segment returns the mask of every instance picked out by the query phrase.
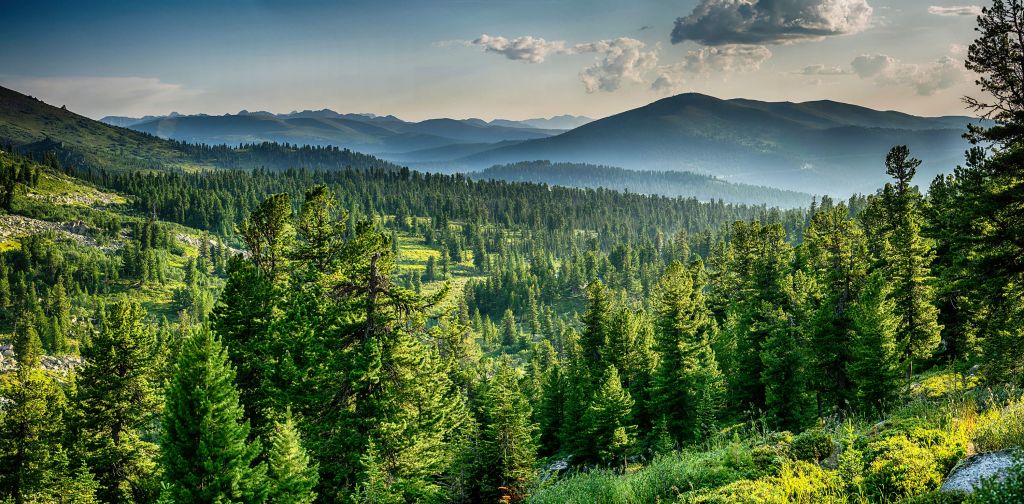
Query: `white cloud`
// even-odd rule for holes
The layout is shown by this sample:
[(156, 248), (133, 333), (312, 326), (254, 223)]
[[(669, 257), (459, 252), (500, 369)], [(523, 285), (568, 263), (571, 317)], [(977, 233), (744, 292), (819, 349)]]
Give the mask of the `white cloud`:
[(566, 54), (566, 45), (564, 41), (547, 41), (543, 38), (524, 36), (510, 39), (500, 36), (491, 36), (484, 34), (470, 44), (483, 47), (485, 51), (502, 55), (509, 59), (531, 63), (542, 63), (549, 54)]
[(673, 44), (691, 40), (707, 45), (738, 44), (781, 44), (807, 40), (815, 40), (830, 36), (860, 32), (868, 27), (874, 9), (865, 0), (702, 0), (690, 15), (677, 19), (670, 38)]
[[(484, 51), (502, 55), (508, 59), (530, 63), (543, 63), (550, 55), (596, 54), (595, 62), (579, 71), (579, 77), (587, 92), (606, 91), (614, 91), (620, 88), (623, 82), (642, 82), (646, 73), (656, 67), (658, 59), (657, 48), (648, 50), (644, 42), (631, 38), (624, 37), (577, 44), (570, 46), (564, 41), (548, 41), (542, 38), (530, 36), (523, 36), (511, 39), (500, 36), (484, 35), (473, 41), (462, 41), (466, 45), (483, 47)], [(435, 45), (451, 46), (457, 42), (447, 41)]]
[(813, 64), (805, 67), (797, 73), (809, 76), (832, 75), (849, 75), (851, 72), (839, 66), (830, 66), (822, 64)]
[(48, 103), (56, 105), (67, 105), (71, 111), (94, 118), (115, 114), (138, 115), (166, 113), (175, 108), (187, 105), (189, 101), (203, 92), (187, 88), (179, 84), (166, 83), (157, 78), (143, 77), (27, 77), (11, 79), (12, 87), (27, 94), (33, 95)]
[(578, 44), (572, 48), (575, 53), (598, 53), (598, 61), (582, 70), (579, 75), (580, 79), (588, 93), (599, 91), (614, 91), (618, 89), (623, 81), (642, 82), (644, 74), (653, 69), (657, 64), (658, 58), (656, 50), (645, 51), (646, 44), (638, 40), (630, 38), (619, 38), (612, 40), (606, 40), (590, 43)]
[(917, 94), (923, 96), (930, 96), (940, 91), (954, 87), (967, 79), (966, 72), (961, 61), (951, 56), (944, 56), (932, 63), (926, 64), (918, 64), (904, 63), (893, 57), (882, 54), (862, 55), (854, 59), (850, 66), (858, 76), (865, 79), (874, 78), (879, 85), (888, 86), (908, 86), (914, 89)]
[(707, 47), (688, 52), (680, 63), (658, 67), (656, 77), (651, 85), (651, 89), (660, 92), (666, 93), (678, 91), (690, 75), (707, 76), (713, 73), (722, 74), (751, 72), (760, 69), (761, 64), (771, 58), (772, 53), (766, 46), (733, 44), (714, 47)]
[(982, 14), (982, 7), (973, 5), (967, 6), (952, 6), (948, 7), (934, 6), (930, 6), (928, 9), (929, 14), (941, 16), (978, 16)]

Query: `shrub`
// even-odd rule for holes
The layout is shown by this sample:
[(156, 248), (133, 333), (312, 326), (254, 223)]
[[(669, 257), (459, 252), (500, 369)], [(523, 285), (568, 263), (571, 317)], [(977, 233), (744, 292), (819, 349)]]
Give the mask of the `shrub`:
[(832, 455), (835, 447), (832, 435), (820, 427), (805, 431), (793, 438), (792, 445), (792, 451), (794, 456), (797, 460), (817, 462)]
[(899, 504), (961, 504), (966, 502), (970, 502), (970, 497), (966, 494), (959, 492), (944, 492), (937, 490), (899, 501)]
[(764, 442), (753, 447), (751, 453), (754, 464), (762, 475), (778, 475), (783, 466), (787, 463), (793, 460), (792, 449), (792, 445), (793, 435), (788, 432), (780, 432), (767, 435)]
[(896, 499), (914, 496), (933, 489), (941, 482), (942, 475), (931, 451), (916, 444), (903, 435), (893, 435), (868, 445), (868, 457), (870, 461), (865, 479), (865, 485), (869, 494), (880, 499)]
[(980, 415), (974, 441), (976, 450), (980, 452), (996, 451), (1016, 447), (1024, 446), (1024, 399), (1010, 400), (1004, 407), (993, 407)]
[(816, 465), (801, 461), (785, 464), (778, 477), (769, 477), (756, 480), (746, 480), (738, 481), (712, 491), (697, 492), (683, 497), (681, 501), (686, 503), (699, 504), (808, 504), (846, 503), (838, 478), (833, 472), (825, 470)]

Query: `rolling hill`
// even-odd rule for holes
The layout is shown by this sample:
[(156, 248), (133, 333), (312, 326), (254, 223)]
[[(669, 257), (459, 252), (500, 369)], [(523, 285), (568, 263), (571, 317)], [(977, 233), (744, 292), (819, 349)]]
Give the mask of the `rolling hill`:
[(298, 147), (264, 143), (237, 148), (224, 146), (194, 145), (164, 139), (142, 132), (106, 124), (45, 103), (37, 99), (0, 86), (0, 144), (11, 145), (16, 151), (40, 157), (44, 153), (55, 153), (64, 165), (103, 169), (159, 170), (179, 169), (188, 171), (221, 168), (265, 168), (275, 170), (300, 167), (322, 169), (341, 169), (345, 167), (395, 169), (400, 167), (369, 155), (334, 147)]
[(937, 173), (950, 171), (961, 159), (968, 144), (960, 137), (971, 118), (963, 117), (924, 118), (896, 112), (886, 112), (830, 101), (798, 103), (772, 103), (749, 100), (724, 100), (700, 94), (684, 94), (660, 100), (649, 105), (595, 121), (554, 137), (530, 140), (468, 155), (449, 161), (453, 169), (478, 170), (497, 164), (543, 159), (555, 162), (578, 162), (620, 166), (629, 169), (687, 171), (710, 174), (732, 181), (817, 193), (844, 194), (874, 190), (887, 179), (882, 166), (887, 149), (896, 144), (908, 144), (915, 156), (925, 160), (916, 182), (926, 184)]

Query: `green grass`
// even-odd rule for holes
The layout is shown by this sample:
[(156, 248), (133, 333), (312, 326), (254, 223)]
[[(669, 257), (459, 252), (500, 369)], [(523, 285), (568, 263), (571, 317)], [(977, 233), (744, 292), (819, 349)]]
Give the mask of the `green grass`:
[(987, 390), (949, 368), (938, 368), (917, 377), (908, 389), (904, 404), (880, 420), (876, 418), (851, 419), (845, 424), (825, 426), (826, 433), (836, 440), (835, 453), (822, 457), (822, 462), (795, 460), (793, 437), (767, 434), (744, 424), (722, 432), (720, 439), (707, 449), (693, 449), (653, 459), (648, 465), (636, 467), (626, 474), (597, 470), (542, 482), (528, 501), (536, 503), (619, 503), (676, 502), (696, 504), (815, 503), (846, 503), (961, 502), (933, 494), (949, 471), (961, 460), (975, 453), (1024, 447), (1024, 393), (1015, 389)]

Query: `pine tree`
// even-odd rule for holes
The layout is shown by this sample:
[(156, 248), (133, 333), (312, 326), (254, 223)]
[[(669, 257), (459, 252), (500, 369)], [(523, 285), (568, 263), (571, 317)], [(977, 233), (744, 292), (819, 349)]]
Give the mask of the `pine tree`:
[[(166, 494), (178, 504), (220, 502), (254, 503), (265, 501), (267, 491), (265, 465), (253, 463), (260, 453), (259, 442), (248, 442), (249, 424), (244, 419), (234, 382), (234, 373), (223, 345), (208, 328), (201, 328), (188, 339), (176, 364), (175, 374), (168, 390), (164, 417), (161, 457)], [(295, 502), (283, 500), (276, 502)]]
[(153, 382), (157, 375), (152, 363), (154, 336), (142, 323), (146, 313), (137, 303), (122, 299), (107, 307), (98, 332), (92, 336), (92, 344), (85, 356), (85, 362), (78, 375), (76, 401), (79, 427), (78, 432), (86, 460), (99, 484), (98, 497), (106, 502), (134, 502), (144, 500), (155, 468), (152, 458), (156, 446), (140, 439), (141, 432), (159, 411)]
[(61, 386), (56, 380), (38, 367), (38, 358), (32, 358), (32, 351), (39, 352), (38, 337), (34, 344), (21, 344), (18, 372), (3, 374), (0, 378), (0, 397), (4, 398), (3, 408), (0, 408), (0, 497), (8, 497), (17, 504), (28, 502), (44, 502), (40, 497), (49, 491), (53, 480), (59, 480), (66, 466), (66, 459), (61, 443), (64, 432), (64, 413), (66, 406), (65, 394)]
[(868, 259), (864, 233), (854, 220), (850, 219), (848, 208), (841, 204), (817, 212), (812, 218), (810, 227), (806, 230), (803, 250), (808, 276), (817, 283), (816, 307), (806, 323), (806, 339), (814, 350), (812, 362), (812, 382), (818, 394), (819, 415), (828, 414), (830, 409), (843, 407), (850, 402), (852, 388), (847, 369), (851, 356), (853, 334), (851, 309), (859, 296), (867, 273)]
[(760, 308), (769, 332), (761, 352), (762, 371), (761, 380), (765, 390), (765, 403), (769, 420), (775, 426), (781, 429), (801, 430), (813, 416), (812, 397), (805, 370), (809, 363), (807, 346), (803, 333), (807, 292), (815, 287), (803, 272), (798, 271), (788, 277), (786, 312), (783, 308), (764, 304)]
[(592, 377), (598, 378), (603, 370), (601, 366), (601, 349), (605, 346), (608, 332), (613, 314), (609, 290), (600, 280), (596, 280), (587, 287), (587, 306), (582, 318), (583, 330), (580, 341), (582, 353)]
[(724, 390), (724, 382), (710, 345), (711, 334), (714, 330), (714, 323), (706, 306), (703, 293), (702, 264), (698, 262), (690, 269), (676, 262), (671, 265), (658, 284), (655, 308), (657, 314), (656, 327), (656, 346), (660, 359), (654, 378), (654, 411), (667, 422), (668, 431), (678, 440), (706, 440), (716, 429), (718, 415), (722, 406)]
[(883, 192), (881, 203), (887, 211), (890, 247), (888, 257), (884, 258), (888, 277), (893, 286), (891, 293), (894, 303), (894, 313), (897, 318), (896, 334), (902, 360), (908, 379), (912, 371), (913, 359), (927, 359), (939, 345), (941, 328), (938, 322), (938, 308), (934, 305), (935, 297), (931, 274), (931, 264), (935, 256), (931, 244), (921, 236), (922, 214), (920, 207), (921, 197), (917, 189), (910, 184), (921, 161), (910, 157), (909, 150), (905, 145), (892, 148), (886, 160), (887, 173), (895, 179), (895, 188)]
[(869, 278), (852, 312), (852, 325), (854, 336), (851, 362), (848, 367), (848, 372), (855, 389), (855, 396), (860, 410), (869, 413), (877, 413), (887, 406), (896, 395), (899, 388), (899, 360), (900, 356), (896, 333), (898, 325), (898, 320), (895, 314), (895, 303), (891, 296), (888, 281), (883, 274), (876, 273)]
[(635, 440), (636, 425), (631, 423), (633, 401), (629, 394), (622, 387), (617, 370), (614, 366), (609, 366), (600, 385), (596, 390), (585, 415), (585, 422), (591, 446), (590, 453), (595, 460), (617, 464), (621, 462), (624, 471), (628, 454)]
[(302, 445), (299, 433), (289, 411), (282, 422), (277, 422), (268, 442), (267, 467), (267, 476), (269, 484), (268, 502), (278, 504), (311, 504), (316, 498), (316, 494), (313, 490), (317, 485), (319, 477), (316, 464), (312, 462)]
[(519, 349), (523, 342), (523, 338), (513, 313), (511, 309), (507, 309), (504, 314), (501, 321), (500, 339), (503, 346), (510, 349)]
[(532, 408), (520, 388), (518, 378), (510, 360), (506, 357), (499, 360), (496, 370), (481, 399), (482, 434), (480, 459), (477, 466), (479, 473), (477, 478), (480, 488), (482, 502), (495, 502), (502, 496), (510, 497), (514, 502), (523, 498), (535, 477), (536, 447), (535, 433), (538, 427), (531, 422)]

